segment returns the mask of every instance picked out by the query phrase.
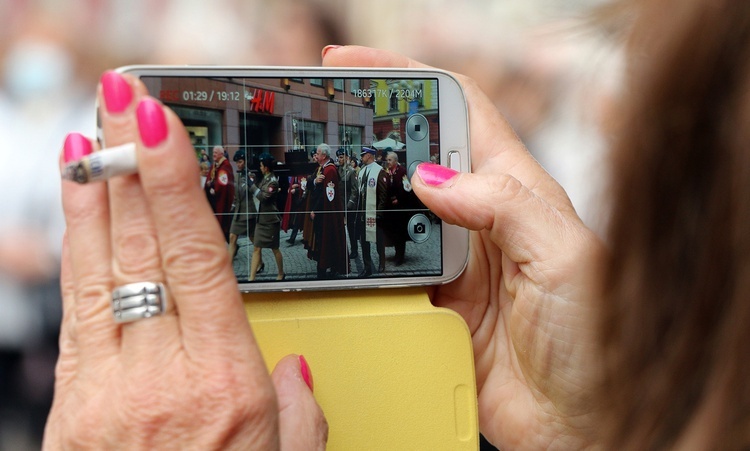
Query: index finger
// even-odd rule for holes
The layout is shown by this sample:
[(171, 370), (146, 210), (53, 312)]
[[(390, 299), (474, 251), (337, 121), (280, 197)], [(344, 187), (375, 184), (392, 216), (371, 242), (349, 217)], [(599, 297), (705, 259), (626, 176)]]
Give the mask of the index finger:
[(140, 139), (138, 150), (138, 165), (142, 185), (155, 224), (166, 282), (175, 301), (186, 350), (221, 355), (233, 349), (246, 353), (247, 345), (253, 341), (221, 229), (200, 186), (199, 179), (199, 165), (187, 133), (180, 120), (172, 111), (151, 97), (144, 97), (136, 108)]

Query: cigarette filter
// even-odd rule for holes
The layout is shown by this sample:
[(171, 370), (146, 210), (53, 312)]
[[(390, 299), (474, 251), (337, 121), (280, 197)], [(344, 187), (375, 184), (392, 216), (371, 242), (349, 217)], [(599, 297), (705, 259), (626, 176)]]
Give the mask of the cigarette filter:
[(104, 149), (93, 153), (77, 161), (71, 162), (66, 165), (62, 172), (63, 179), (74, 181), (81, 184), (99, 181), (105, 181), (115, 176), (133, 174), (138, 172), (135, 143), (127, 143), (122, 145)]

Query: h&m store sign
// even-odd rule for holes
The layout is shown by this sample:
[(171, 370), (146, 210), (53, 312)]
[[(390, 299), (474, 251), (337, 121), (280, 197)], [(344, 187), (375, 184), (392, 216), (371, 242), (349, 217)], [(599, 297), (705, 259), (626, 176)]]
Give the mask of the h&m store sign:
[(217, 90), (206, 91), (202, 90), (161, 90), (159, 94), (160, 101), (174, 103), (190, 102), (188, 103), (208, 103), (214, 106), (218, 103), (237, 102), (238, 106), (249, 112), (272, 114), (274, 110), (275, 100), (275, 92), (265, 90), (258, 88), (252, 89), (219, 91)]
[(274, 92), (256, 88), (251, 91), (246, 91), (246, 99), (248, 100), (247, 111), (252, 112), (272, 114), (274, 110), (275, 96)]

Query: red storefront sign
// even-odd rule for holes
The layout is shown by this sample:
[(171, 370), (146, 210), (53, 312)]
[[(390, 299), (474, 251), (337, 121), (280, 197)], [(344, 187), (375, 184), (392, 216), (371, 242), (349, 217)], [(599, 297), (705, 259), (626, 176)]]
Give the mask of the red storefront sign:
[(253, 97), (249, 100), (248, 111), (252, 112), (272, 114), (274, 109), (275, 93), (271, 91), (267, 91), (256, 88), (251, 93)]

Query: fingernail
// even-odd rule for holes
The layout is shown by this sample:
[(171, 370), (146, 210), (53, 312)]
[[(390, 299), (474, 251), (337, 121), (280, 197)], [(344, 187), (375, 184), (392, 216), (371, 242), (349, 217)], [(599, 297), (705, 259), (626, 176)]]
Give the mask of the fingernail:
[(71, 133), (67, 135), (64, 144), (64, 160), (66, 164), (72, 161), (77, 161), (93, 152), (93, 148), (90, 140), (80, 133)]
[(165, 140), (168, 134), (168, 130), (166, 118), (162, 105), (152, 98), (146, 97), (139, 102), (136, 113), (141, 140), (146, 147), (155, 147)]
[(302, 374), (303, 379), (312, 392), (313, 390), (313, 379), (311, 371), (309, 366), (304, 356), (300, 355), (299, 357), (301, 376)]
[(418, 165), (416, 172), (422, 180), (422, 181), (431, 186), (439, 186), (443, 184), (454, 177), (459, 174), (459, 172), (447, 167), (432, 163), (422, 163)]
[(327, 53), (331, 50), (337, 49), (343, 46), (339, 45), (328, 45), (323, 48), (321, 54), (323, 59), (325, 57)]
[(106, 71), (101, 78), (101, 82), (104, 101), (107, 111), (111, 113), (121, 113), (129, 106), (132, 100), (133, 96), (132, 90), (130, 85), (122, 75), (114, 71)]

